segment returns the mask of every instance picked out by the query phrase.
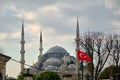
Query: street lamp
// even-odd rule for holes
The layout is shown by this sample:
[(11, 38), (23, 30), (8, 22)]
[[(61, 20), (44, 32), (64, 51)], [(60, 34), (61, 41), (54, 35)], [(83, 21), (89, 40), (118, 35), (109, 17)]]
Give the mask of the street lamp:
[(24, 73), (23, 74), (23, 79), (26, 80), (33, 80), (33, 74), (30, 74), (30, 69), (26, 69)]

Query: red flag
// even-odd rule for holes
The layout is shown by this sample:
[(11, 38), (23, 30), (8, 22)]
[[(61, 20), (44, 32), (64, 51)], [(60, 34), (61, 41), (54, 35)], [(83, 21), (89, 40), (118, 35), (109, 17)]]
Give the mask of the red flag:
[(85, 60), (87, 61), (91, 61), (91, 59), (87, 54)]
[(86, 53), (79, 50), (77, 51), (78, 55), (78, 60), (92, 61), (91, 60), (91, 59)]
[(84, 60), (84, 58), (86, 54), (85, 53), (80, 51), (80, 50), (77, 51), (78, 55), (78, 60)]

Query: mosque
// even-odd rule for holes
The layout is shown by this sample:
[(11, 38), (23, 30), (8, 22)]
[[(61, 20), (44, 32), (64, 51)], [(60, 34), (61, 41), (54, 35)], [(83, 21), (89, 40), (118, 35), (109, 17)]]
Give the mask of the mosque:
[(33, 65), (30, 70), (31, 70), (31, 73), (38, 73), (39, 71), (39, 69), (44, 70), (48, 70), (48, 71), (52, 70), (56, 71), (60, 71), (65, 68), (67, 68), (72, 69), (70, 68), (75, 69), (75, 57), (71, 56), (70, 53), (67, 52), (63, 47), (59, 46), (54, 46), (47, 50), (46, 53), (43, 54), (42, 51), (43, 51), (42, 44), (42, 32), (40, 32), (40, 49), (39, 47), (40, 55), (38, 57), (38, 61), (34, 64)]
[[(47, 52), (43, 54), (43, 46), (42, 42), (43, 44), (42, 35), (42, 30), (40, 33), (40, 45), (39, 52), (40, 52), (38, 57), (38, 61), (33, 64), (34, 65), (30, 67), (30, 71), (32, 74), (36, 74), (40, 73), (44, 71), (52, 71), (57, 72), (61, 75), (60, 76), (64, 74), (69, 74), (67, 73), (74, 75), (72, 74), (77, 74), (79, 71), (78, 64), (79, 66), (78, 60), (75, 60), (77, 59), (73, 56), (71, 56), (69, 52), (64, 48), (60, 46), (54, 46), (50, 48), (46, 51)], [(22, 23), (21, 39), (21, 52), (20, 50), (21, 56), (21, 72), (23, 72), (24, 68), (25, 61), (24, 58), (25, 51), (24, 48), (25, 41), (24, 38), (24, 24)], [(79, 24), (77, 19), (76, 39), (75, 38), (76, 44), (76, 48), (75, 50), (79, 49), (79, 40), (80, 42), (79, 33)], [(76, 71), (77, 69), (77, 73)], [(77, 58), (77, 55), (76, 56)]]

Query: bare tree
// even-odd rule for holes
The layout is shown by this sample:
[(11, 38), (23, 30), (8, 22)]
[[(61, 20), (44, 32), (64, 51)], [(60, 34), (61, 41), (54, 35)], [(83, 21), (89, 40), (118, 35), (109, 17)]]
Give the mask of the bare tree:
[[(91, 33), (89, 32), (87, 33), (86, 33), (82, 36), (84, 36), (82, 40), (81, 38), (81, 45), (85, 50), (91, 58), (92, 59), (91, 64), (92, 62), (92, 70), (91, 75), (92, 73), (92, 80), (93, 80), (93, 79), (98, 80), (99, 75), (104, 66), (107, 61), (110, 54), (112, 50), (112, 41), (110, 37), (109, 36), (105, 37), (107, 36), (103, 33), (101, 32), (91, 32)], [(96, 58), (97, 57), (94, 63), (93, 62), (94, 58), (94, 54)]]
[(120, 63), (120, 36), (116, 34), (112, 35), (111, 36), (113, 40), (113, 47), (111, 55), (112, 56), (115, 63), (115, 66), (118, 67), (119, 67)]

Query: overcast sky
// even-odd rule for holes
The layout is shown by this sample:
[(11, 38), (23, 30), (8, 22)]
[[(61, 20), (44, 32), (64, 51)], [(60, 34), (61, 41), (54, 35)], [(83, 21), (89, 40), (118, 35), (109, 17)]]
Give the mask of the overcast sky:
[[(34, 61), (35, 62), (37, 61), (39, 53), (39, 36), (40, 30), (42, 27), (43, 37), (43, 53), (44, 53), (51, 47), (56, 45), (61, 46), (67, 50), (71, 55), (75, 55), (75, 43), (74, 41), (75, 37), (76, 21), (76, 17), (79, 16), (80, 32), (81, 33), (88, 31), (88, 30), (93, 31), (101, 31), (109, 33), (110, 32), (116, 33), (120, 34), (120, 0), (0, 0), (0, 47), (4, 48), (5, 53), (3, 53), (19, 61), (20, 59), (20, 39), (21, 31), (22, 19), (24, 19), (25, 35), (25, 42), (26, 40), (25, 47), (25, 56), (26, 64), (32, 65)], [(8, 76), (11, 76), (16, 77), (20, 71), (20, 64), (17, 63), (10, 60), (7, 65), (7, 72)]]

